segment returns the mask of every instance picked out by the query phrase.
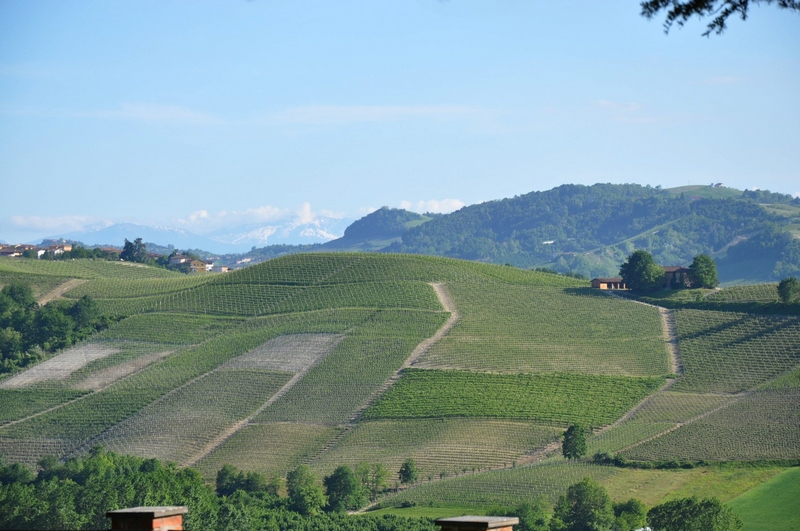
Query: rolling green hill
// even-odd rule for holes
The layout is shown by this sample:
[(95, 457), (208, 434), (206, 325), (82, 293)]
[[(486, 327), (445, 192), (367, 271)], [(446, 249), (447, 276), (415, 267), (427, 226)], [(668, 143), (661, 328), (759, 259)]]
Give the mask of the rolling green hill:
[[(392, 485), (402, 462), (411, 457), (420, 465), (420, 483), (382, 496), (378, 505), (511, 506), (541, 495), (552, 500), (584, 475), (596, 478), (622, 500), (627, 483), (642, 477), (637, 495), (657, 503), (675, 491), (664, 487), (664, 463), (734, 462), (762, 462), (766, 468), (742, 467), (742, 482), (719, 478), (713, 485), (727, 500), (775, 474), (777, 467), (800, 460), (800, 379), (800, 324), (796, 315), (771, 315), (774, 286), (723, 289), (705, 297), (715, 310), (682, 307), (678, 298), (669, 310), (597, 292), (587, 282), (556, 274), (432, 256), (372, 253), (317, 253), (286, 256), (231, 273), (185, 276), (154, 268), (99, 261), (49, 262), (24, 259), (0, 259), (0, 286), (17, 279), (31, 283), (38, 298), (92, 296), (105, 313), (122, 317), (115, 325), (35, 366), (0, 377), (0, 455), (31, 465), (48, 453), (63, 459), (86, 453), (95, 446), (198, 468), (209, 481), (224, 464), (281, 476), (303, 463), (322, 476), (340, 464), (381, 463), (389, 470)], [(573, 422), (590, 428), (588, 457), (570, 462), (560, 456), (560, 434)], [(591, 462), (596, 451), (627, 459), (627, 468)], [(700, 488), (700, 474), (686, 470), (680, 489)], [(761, 305), (758, 313), (741, 312), (741, 303)], [(713, 478), (729, 477), (708, 469)]]

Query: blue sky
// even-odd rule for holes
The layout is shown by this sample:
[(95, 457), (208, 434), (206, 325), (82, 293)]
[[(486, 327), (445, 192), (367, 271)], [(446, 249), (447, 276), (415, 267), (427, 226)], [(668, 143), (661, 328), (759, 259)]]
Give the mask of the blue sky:
[(630, 182), (668, 187), (719, 182), (735, 187), (800, 194), (800, 15), (772, 7), (755, 7), (747, 21), (733, 20), (723, 36), (701, 37), (705, 24), (698, 21), (664, 34), (660, 21), (641, 18), (637, 1), (437, 0), (308, 1), (304, 0), (205, 1), (0, 1), (0, 240), (23, 241), (114, 221), (167, 225), (202, 233), (237, 224), (325, 214), (355, 219), (382, 205), (448, 212), (463, 205), (551, 188), (563, 183)]

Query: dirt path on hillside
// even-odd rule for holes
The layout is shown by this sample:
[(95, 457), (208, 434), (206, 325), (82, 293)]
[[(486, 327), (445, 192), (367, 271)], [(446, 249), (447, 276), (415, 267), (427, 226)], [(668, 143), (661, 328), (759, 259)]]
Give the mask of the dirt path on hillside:
[[(609, 290), (609, 295), (628, 302), (645, 305), (657, 309), (660, 315), (662, 326), (662, 333), (670, 360), (670, 366), (672, 373), (678, 376), (683, 376), (684, 370), (679, 350), (679, 340), (677, 330), (677, 326), (673, 310), (643, 302), (627, 298)], [(666, 386), (673, 385), (669, 381)]]
[(40, 306), (43, 306), (49, 302), (56, 299), (61, 298), (62, 295), (68, 291), (86, 282), (86, 279), (71, 279), (58, 286), (52, 290), (42, 295), (37, 301)]
[(411, 367), (416, 361), (449, 332), (459, 319), (460, 315), (457, 311), (453, 301), (444, 284), (440, 283), (430, 283), (444, 309), (451, 314), (449, 319), (438, 329), (434, 335), (422, 341), (412, 352), (397, 371), (374, 393), (367, 400), (355, 413), (348, 422), (348, 424), (354, 424), (358, 418), (368, 406), (385, 393), (401, 376), (403, 371), (407, 368)]

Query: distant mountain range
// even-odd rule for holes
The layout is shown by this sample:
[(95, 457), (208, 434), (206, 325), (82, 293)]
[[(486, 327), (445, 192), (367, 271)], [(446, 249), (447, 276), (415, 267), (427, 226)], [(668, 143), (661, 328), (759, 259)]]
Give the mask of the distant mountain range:
[(248, 224), (229, 229), (216, 231), (205, 235), (198, 235), (184, 229), (169, 227), (148, 226), (126, 223), (120, 223), (100, 228), (56, 235), (52, 237), (82, 242), (87, 245), (110, 245), (121, 247), (125, 239), (132, 240), (140, 237), (146, 242), (151, 242), (163, 246), (171, 245), (179, 249), (200, 249), (215, 254), (245, 253), (255, 247), (262, 247), (268, 245), (304, 245), (328, 242), (343, 235), (345, 228), (354, 220), (325, 217), (316, 217), (310, 220), (289, 220), (272, 224)]

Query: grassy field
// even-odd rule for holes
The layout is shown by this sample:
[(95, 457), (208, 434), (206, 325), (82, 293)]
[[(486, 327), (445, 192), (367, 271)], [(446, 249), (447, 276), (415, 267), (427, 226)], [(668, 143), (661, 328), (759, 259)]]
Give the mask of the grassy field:
[(800, 528), (800, 507), (797, 502), (800, 498), (800, 467), (786, 470), (728, 502), (728, 506), (744, 523), (743, 531), (795, 531)]

